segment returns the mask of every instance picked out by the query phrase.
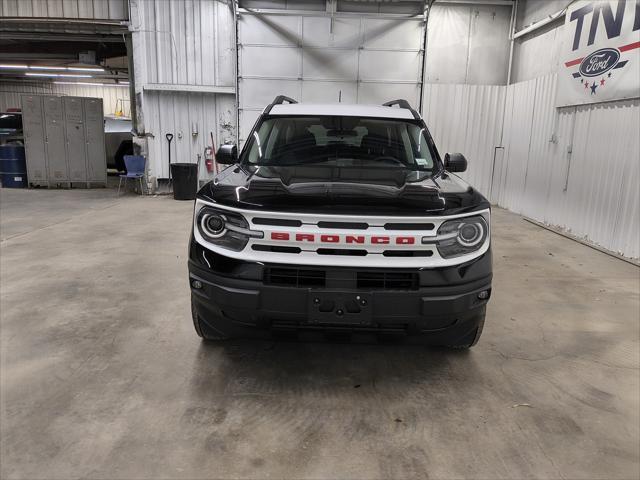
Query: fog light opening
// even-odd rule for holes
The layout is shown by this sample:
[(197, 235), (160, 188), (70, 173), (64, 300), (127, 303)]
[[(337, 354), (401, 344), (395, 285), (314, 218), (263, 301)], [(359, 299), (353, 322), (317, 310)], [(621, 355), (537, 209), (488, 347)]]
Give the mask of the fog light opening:
[(191, 284), (194, 289), (200, 289), (202, 288), (202, 284), (201, 282), (197, 280), (193, 280)]
[(489, 297), (489, 292), (490, 291), (486, 290), (478, 293), (477, 298), (483, 300), (488, 299)]

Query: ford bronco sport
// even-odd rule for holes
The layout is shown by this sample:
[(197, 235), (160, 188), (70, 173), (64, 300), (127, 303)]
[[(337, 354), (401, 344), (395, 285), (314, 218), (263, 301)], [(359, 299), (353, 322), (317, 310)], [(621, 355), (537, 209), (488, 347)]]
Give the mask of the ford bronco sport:
[(275, 333), (306, 334), (392, 337), (466, 349), (477, 342), (483, 329), (486, 305), (491, 294), (490, 203), (478, 192), (453, 173), (465, 171), (468, 161), (460, 154), (446, 154), (442, 160), (422, 117), (404, 100), (396, 100), (380, 106), (302, 104), (281, 95), (261, 113), (239, 156), (235, 145), (222, 145), (216, 156), (218, 163), (230, 165), (199, 191), (195, 204), (189, 255), (192, 314), (196, 332), (205, 339), (270, 336)]

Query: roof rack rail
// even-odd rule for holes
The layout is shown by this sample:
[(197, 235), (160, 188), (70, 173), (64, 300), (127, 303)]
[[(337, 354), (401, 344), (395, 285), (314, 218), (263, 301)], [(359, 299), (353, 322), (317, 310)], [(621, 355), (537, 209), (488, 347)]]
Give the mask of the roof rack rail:
[(285, 103), (286, 102), (290, 104), (294, 104), (298, 103), (297, 101), (289, 97), (282, 95), (280, 95), (275, 97), (274, 101), (266, 107), (263, 113), (268, 114), (271, 110), (273, 106)]
[(395, 99), (397, 100), (392, 100), (385, 103), (384, 102), (383, 106), (393, 107), (392, 106), (398, 105), (399, 108), (401, 108), (410, 110), (413, 115), (415, 119), (419, 120), (421, 118), (419, 114), (416, 110), (412, 108), (408, 101), (404, 99)]

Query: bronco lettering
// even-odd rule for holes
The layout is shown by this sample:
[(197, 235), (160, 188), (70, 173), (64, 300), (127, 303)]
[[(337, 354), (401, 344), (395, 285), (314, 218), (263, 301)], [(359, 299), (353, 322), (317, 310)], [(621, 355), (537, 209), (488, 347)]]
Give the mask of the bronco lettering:
[(369, 243), (372, 244), (383, 244), (410, 245), (414, 245), (416, 241), (415, 237), (409, 236), (394, 237), (386, 236), (375, 236), (367, 237), (363, 235), (350, 235), (328, 234), (317, 235), (309, 233), (297, 233), (292, 239), (290, 234), (286, 232), (271, 232), (270, 236), (271, 240), (284, 241), (307, 242), (330, 243), (361, 244)]

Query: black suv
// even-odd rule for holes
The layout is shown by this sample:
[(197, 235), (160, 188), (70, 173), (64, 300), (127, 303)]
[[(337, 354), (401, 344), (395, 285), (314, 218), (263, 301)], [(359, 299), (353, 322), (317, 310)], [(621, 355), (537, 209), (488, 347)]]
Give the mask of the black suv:
[(405, 100), (392, 101), (381, 106), (300, 104), (281, 95), (263, 111), (238, 157), (235, 145), (222, 145), (216, 156), (217, 163), (230, 165), (197, 193), (188, 261), (195, 331), (205, 339), (270, 336), (275, 333), (401, 337), (426, 343), (461, 348), (473, 346), (480, 337), (491, 292), (490, 203), (454, 173), (466, 171), (467, 161), (461, 154), (446, 154), (442, 160), (422, 118)]

